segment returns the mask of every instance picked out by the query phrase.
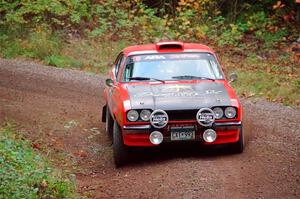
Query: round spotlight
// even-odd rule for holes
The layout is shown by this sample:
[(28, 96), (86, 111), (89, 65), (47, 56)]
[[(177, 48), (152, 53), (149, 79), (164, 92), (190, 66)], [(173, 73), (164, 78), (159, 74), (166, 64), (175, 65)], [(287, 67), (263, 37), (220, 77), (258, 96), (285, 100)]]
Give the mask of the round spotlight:
[(161, 128), (165, 127), (168, 123), (169, 119), (167, 113), (165, 111), (161, 110), (156, 110), (152, 112), (150, 116), (150, 122), (153, 127), (157, 128)]
[(157, 131), (153, 131), (150, 135), (149, 138), (151, 143), (155, 145), (157, 145), (161, 143), (162, 143), (163, 139), (163, 136), (161, 132)]
[(215, 141), (217, 137), (217, 136), (216, 132), (212, 129), (208, 129), (206, 130), (205, 130), (203, 134), (203, 138), (206, 142), (210, 143)]
[(236, 115), (236, 109), (233, 107), (227, 107), (225, 110), (225, 116), (230, 119), (235, 117)]
[(215, 115), (216, 119), (221, 119), (222, 118), (224, 114), (223, 109), (219, 107), (215, 107), (214, 109), (213, 107), (213, 111)]
[(199, 124), (206, 127), (209, 126), (210, 126), (214, 123), (215, 119), (215, 113), (209, 108), (202, 108), (197, 112), (196, 117), (196, 118)]
[(149, 110), (142, 110), (140, 114), (140, 118), (144, 121), (149, 121), (151, 113)]
[(127, 115), (127, 119), (132, 122), (137, 121), (139, 116), (138, 112), (135, 110), (131, 110), (129, 111), (128, 111)]

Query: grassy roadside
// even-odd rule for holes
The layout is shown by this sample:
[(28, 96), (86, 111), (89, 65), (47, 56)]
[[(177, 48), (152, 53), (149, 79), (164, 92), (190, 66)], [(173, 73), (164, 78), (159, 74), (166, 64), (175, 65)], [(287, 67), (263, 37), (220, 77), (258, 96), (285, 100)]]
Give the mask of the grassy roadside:
[(233, 83), (233, 87), (235, 88), (238, 95), (248, 98), (251, 97), (258, 97), (263, 98), (269, 101), (282, 103), (285, 105), (293, 105), (300, 106), (300, 77), (294, 78), (290, 78), (289, 76), (280, 74), (280, 75), (275, 76), (271, 74), (266, 73), (262, 71), (250, 71), (238, 68), (239, 69), (231, 69), (238, 74), (238, 81)]
[(127, 46), (132, 44), (134, 44), (130, 42), (125, 40), (118, 41), (114, 41), (106, 42), (89, 39), (77, 39), (72, 41), (62, 49), (62, 53), (64, 56), (71, 57), (77, 60), (78, 62), (82, 63), (82, 67), (80, 69), (88, 72), (99, 73), (107, 73), (110, 68), (111, 68), (114, 61), (120, 51)]
[(253, 53), (249, 53), (246, 57), (235, 56), (231, 54), (221, 54), (221, 60), (226, 69), (227, 74), (234, 72), (238, 74), (238, 81), (231, 83), (239, 96), (242, 96), (248, 98), (255, 97), (263, 98), (269, 101), (283, 103), (284, 105), (295, 106), (300, 106), (300, 67), (291, 61), (291, 54), (285, 53), (275, 58), (263, 58)]
[(32, 148), (30, 142), (21, 137), (14, 129), (12, 125), (6, 124), (0, 128), (0, 195), (2, 199), (25, 198), (77, 198), (74, 182), (72, 182), (54, 169), (51, 168), (46, 158), (45, 158)]

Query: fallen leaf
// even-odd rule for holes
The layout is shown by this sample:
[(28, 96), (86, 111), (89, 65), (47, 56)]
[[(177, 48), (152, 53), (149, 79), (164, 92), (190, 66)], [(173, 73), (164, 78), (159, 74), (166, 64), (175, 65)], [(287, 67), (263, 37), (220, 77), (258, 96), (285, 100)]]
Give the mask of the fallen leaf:
[(36, 149), (40, 150), (42, 148), (40, 144), (38, 143), (32, 143), (31, 146)]

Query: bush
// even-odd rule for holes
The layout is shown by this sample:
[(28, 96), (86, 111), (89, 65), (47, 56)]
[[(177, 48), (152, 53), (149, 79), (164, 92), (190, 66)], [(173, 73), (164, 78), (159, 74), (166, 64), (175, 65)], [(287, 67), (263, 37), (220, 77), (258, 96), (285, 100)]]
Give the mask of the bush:
[[(156, 16), (157, 12), (155, 9), (148, 8), (143, 4), (139, 2), (136, 4), (127, 4), (126, 2), (115, 0), (108, 0), (101, 4), (95, 5), (93, 10), (93, 14), (97, 21), (98, 26), (90, 32), (90, 36), (95, 37), (108, 37), (116, 39), (123, 38), (130, 38), (130, 40), (134, 40), (141, 39), (145, 41), (155, 40), (155, 38), (159, 37), (161, 38), (165, 31), (166, 21), (160, 17)], [(121, 6), (116, 7), (115, 4), (119, 4)], [(128, 12), (129, 8), (132, 11)], [(130, 6), (134, 6), (131, 9)]]
[(201, 28), (205, 22), (206, 18), (216, 12), (216, 5), (215, 1), (209, 0), (200, 0), (196, 1), (192, 0), (182, 0), (174, 7), (170, 10), (170, 6), (166, 6), (159, 9), (147, 6), (140, 0), (131, 1), (109, 0), (94, 6), (93, 15), (97, 22), (97, 27), (90, 32), (91, 37), (106, 37), (108, 36), (115, 39), (126, 39), (142, 41), (151, 41), (151, 42), (163, 39), (169, 39), (194, 40), (198, 38), (203, 38), (203, 31)]
[(272, 32), (264, 31), (266, 32), (256, 31), (255, 34), (256, 37), (264, 42), (264, 47), (267, 48), (273, 48), (279, 43), (284, 40), (283, 39), (283, 38), (288, 35), (288, 31), (285, 29), (281, 29), (274, 32)]
[(5, 35), (1, 35), (3, 36), (0, 36), (0, 56), (6, 58), (12, 58), (17, 56), (21, 56), (24, 55), (25, 51), (21, 45), (22, 40), (18, 39), (12, 40), (8, 39), (9, 37)]
[(0, 36), (0, 47), (2, 56), (6, 58), (10, 58), (18, 56), (28, 57), (42, 59), (47, 56), (59, 53), (61, 48), (62, 39), (58, 35), (47, 29), (42, 28), (38, 28), (33, 30), (27, 35), (22, 34), (17, 31), (12, 31), (10, 34), (4, 31), (0, 32), (2, 36)]
[(207, 34), (209, 39), (213, 40), (216, 44), (222, 47), (223, 46), (238, 46), (240, 41), (242, 40), (245, 30), (244, 24), (240, 23), (234, 24), (227, 24), (224, 17), (220, 16), (219, 16), (215, 18), (208, 24), (207, 32), (205, 33)]
[(0, 128), (0, 195), (2, 199), (27, 198), (76, 198), (74, 184), (70, 181), (59, 176), (54, 176), (53, 170), (48, 166), (47, 161), (31, 148), (31, 146), (29, 142), (21, 138), (14, 133), (12, 126), (10, 124)]
[(218, 41), (219, 46), (229, 45), (234, 46), (238, 46), (239, 43), (243, 37), (243, 33), (239, 28), (239, 26), (234, 24), (230, 24), (230, 27), (223, 32), (220, 36), (219, 40)]
[(5, 27), (9, 29), (14, 29), (20, 27), (20, 26), (32, 28), (40, 26), (41, 24), (48, 25), (52, 28), (56, 29), (59, 28), (63, 28), (78, 25), (82, 19), (91, 17), (89, 10), (90, 5), (90, 1), (86, 0), (58, 0), (46, 1), (48, 0), (26, 1), (19, 0), (13, 1), (7, 0), (3, 0), (0, 4), (0, 14), (1, 18), (0, 25)]
[(45, 57), (50, 55), (59, 53), (59, 52), (61, 48), (61, 39), (56, 35), (51, 33), (49, 30), (38, 29), (34, 32), (30, 33), (28, 38), (25, 43), (24, 41), (24, 46), (27, 50), (27, 54), (26, 52), (25, 55), (30, 57), (42, 59)]
[(119, 3), (118, 2), (117, 0), (107, 0), (109, 1), (105, 1), (101, 4), (94, 5), (92, 12), (97, 24), (96, 28), (89, 34), (93, 37), (95, 37), (101, 35), (108, 34), (112, 35), (117, 34), (115, 33), (121, 34), (131, 28), (133, 24), (132, 23), (128, 18), (128, 14), (121, 4), (121, 6), (114, 6)]

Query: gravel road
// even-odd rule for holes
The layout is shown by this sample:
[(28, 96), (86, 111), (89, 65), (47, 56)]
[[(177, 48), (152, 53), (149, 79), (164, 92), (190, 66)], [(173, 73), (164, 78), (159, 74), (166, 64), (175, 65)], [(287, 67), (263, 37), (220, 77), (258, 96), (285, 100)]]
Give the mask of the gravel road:
[(26, 136), (33, 142), (64, 152), (76, 160), (74, 172), (75, 172), (78, 192), (89, 198), (233, 198), (300, 198), (300, 155), (299, 151), (300, 139), (300, 109), (267, 102), (262, 100), (243, 99), (242, 103), (244, 107), (244, 123), (246, 138), (246, 147), (244, 153), (237, 155), (228, 154), (223, 148), (207, 151), (196, 146), (183, 146), (146, 151), (141, 155), (137, 154), (137, 160), (123, 168), (115, 169), (112, 159), (111, 143), (104, 133), (104, 127), (100, 119), (103, 102), (102, 93), (104, 76), (89, 74), (79, 71), (49, 67), (22, 61), (0, 59), (0, 122), (13, 121), (22, 129), (27, 132)]

